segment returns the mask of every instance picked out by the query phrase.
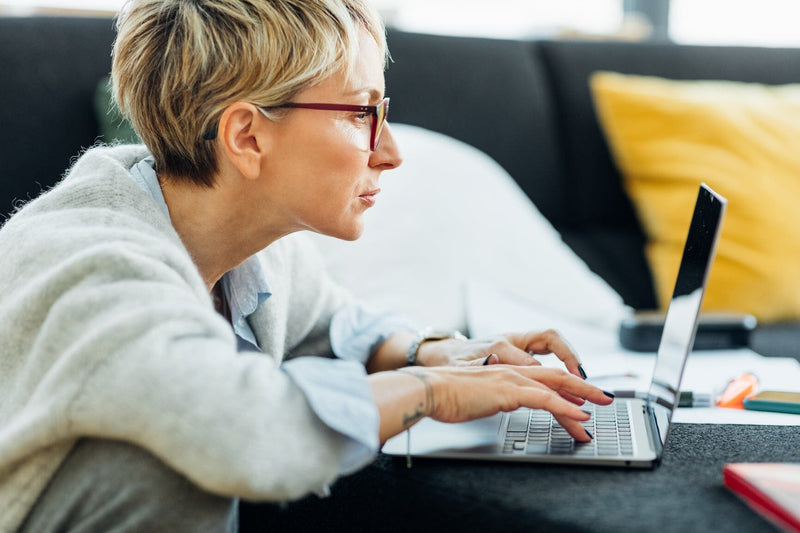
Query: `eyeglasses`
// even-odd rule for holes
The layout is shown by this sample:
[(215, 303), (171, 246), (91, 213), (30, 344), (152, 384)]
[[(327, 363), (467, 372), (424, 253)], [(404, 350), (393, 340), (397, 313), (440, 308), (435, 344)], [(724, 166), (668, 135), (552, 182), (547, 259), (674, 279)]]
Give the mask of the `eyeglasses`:
[(276, 109), (285, 108), (340, 111), (345, 111), (363, 113), (367, 113), (372, 116), (371, 127), (370, 146), (370, 150), (374, 151), (377, 147), (388, 115), (390, 98), (386, 97), (376, 105), (365, 106), (357, 105), (316, 103), (287, 103), (282, 105), (265, 108), (263, 109)]
[[(288, 103), (276, 106), (264, 107), (258, 107), (262, 110), (287, 108), (338, 111), (345, 111), (362, 113), (366, 113), (372, 116), (371, 125), (370, 150), (374, 151), (377, 147), (388, 116), (390, 98), (387, 97), (377, 104), (368, 106), (340, 104), (310, 103)], [(213, 140), (217, 135), (216, 127), (202, 136), (204, 140)]]

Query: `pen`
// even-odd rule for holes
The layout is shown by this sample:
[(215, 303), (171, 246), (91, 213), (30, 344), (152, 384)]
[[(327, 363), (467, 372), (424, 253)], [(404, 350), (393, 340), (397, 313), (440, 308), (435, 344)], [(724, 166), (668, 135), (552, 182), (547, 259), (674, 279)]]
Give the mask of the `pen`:
[(700, 393), (689, 391), (681, 391), (679, 398), (678, 407), (710, 407), (712, 402), (711, 394), (707, 393)]
[[(712, 401), (712, 395), (709, 393), (701, 393), (690, 391), (681, 391), (679, 395), (677, 407), (711, 407)], [(646, 395), (633, 390), (614, 390), (613, 392), (616, 397), (625, 398), (646, 397)]]

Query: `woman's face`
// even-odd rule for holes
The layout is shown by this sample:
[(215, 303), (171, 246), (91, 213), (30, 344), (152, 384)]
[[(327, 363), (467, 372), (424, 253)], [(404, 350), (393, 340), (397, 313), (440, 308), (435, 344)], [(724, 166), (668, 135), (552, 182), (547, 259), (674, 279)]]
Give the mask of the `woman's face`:
[[(274, 177), (272, 194), (278, 194), (292, 229), (305, 229), (347, 240), (357, 239), (363, 232), (363, 214), (378, 201), (379, 179), (382, 171), (397, 167), (402, 161), (390, 128), (386, 123), (375, 151), (370, 151), (371, 115), (355, 112), (303, 109), (292, 109), (277, 124), (271, 153), (276, 155), (264, 163), (264, 175)], [(325, 103), (363, 105), (375, 105), (384, 98), (383, 58), (376, 43), (367, 31), (361, 30), (358, 55), (350, 76), (337, 75), (297, 95), (292, 101), (298, 103)]]

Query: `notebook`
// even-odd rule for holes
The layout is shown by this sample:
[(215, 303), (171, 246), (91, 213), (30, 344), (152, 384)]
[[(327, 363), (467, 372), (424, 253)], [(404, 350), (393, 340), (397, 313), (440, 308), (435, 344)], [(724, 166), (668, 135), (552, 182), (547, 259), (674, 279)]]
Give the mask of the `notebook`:
[(412, 427), (409, 434), (403, 433), (387, 441), (381, 451), (389, 455), (423, 457), (574, 464), (651, 468), (660, 462), (668, 436), (673, 412), (678, 405), (680, 385), (686, 362), (693, 345), (700, 310), (710, 269), (715, 254), (727, 201), (702, 183), (699, 190), (681, 260), (674, 290), (667, 312), (649, 390), (639, 391), (632, 398), (617, 398), (608, 406), (597, 406), (587, 402), (582, 408), (592, 412), (592, 418), (583, 425), (595, 438), (589, 443), (576, 443), (547, 411), (524, 408), (464, 423), (449, 424), (425, 419)]
[(749, 506), (783, 531), (800, 533), (800, 464), (794, 463), (729, 463), (723, 467), (723, 483)]

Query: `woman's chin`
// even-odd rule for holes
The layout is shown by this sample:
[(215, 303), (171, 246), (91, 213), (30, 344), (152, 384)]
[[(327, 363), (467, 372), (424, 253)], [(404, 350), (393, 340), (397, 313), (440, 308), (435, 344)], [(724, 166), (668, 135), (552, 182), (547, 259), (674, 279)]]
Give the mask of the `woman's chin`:
[(345, 234), (338, 237), (343, 240), (350, 241), (354, 241), (359, 239), (363, 234), (363, 225), (357, 229)]
[(338, 228), (327, 231), (319, 231), (319, 233), (342, 240), (349, 241), (354, 241), (360, 238), (364, 231), (364, 226), (363, 222), (361, 222), (346, 228)]

